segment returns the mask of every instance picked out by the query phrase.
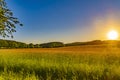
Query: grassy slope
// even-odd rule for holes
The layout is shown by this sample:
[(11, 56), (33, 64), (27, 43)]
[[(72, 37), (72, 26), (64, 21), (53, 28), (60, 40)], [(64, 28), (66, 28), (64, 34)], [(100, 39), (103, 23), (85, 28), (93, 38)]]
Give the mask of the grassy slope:
[(0, 80), (58, 80), (56, 79), (61, 80), (120, 80), (120, 53), (119, 48), (111, 47), (106, 48), (97, 46), (76, 46), (74, 47), (68, 47), (58, 48), (54, 48), (46, 49), (48, 48), (40, 49), (1, 49), (0, 52)]

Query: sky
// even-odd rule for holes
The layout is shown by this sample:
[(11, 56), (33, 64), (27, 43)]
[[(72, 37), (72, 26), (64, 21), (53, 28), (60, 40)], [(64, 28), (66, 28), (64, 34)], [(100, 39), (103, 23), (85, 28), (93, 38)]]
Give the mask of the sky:
[[(18, 31), (15, 34), (14, 32), (14, 36), (13, 40), (29, 43), (40, 43), (49, 42), (58, 41), (66, 43), (75, 42), (89, 41), (94, 40), (106, 40), (106, 35), (109, 30), (114, 29), (118, 31), (119, 33), (120, 29), (119, 26), (120, 26), (119, 22), (120, 16), (120, 0), (6, 0), (8, 8), (14, 13), (14, 16), (18, 18), (20, 22), (24, 24), (24, 26), (22, 27), (17, 26), (16, 30)], [(10, 38), (9, 38), (7, 39), (12, 39)]]

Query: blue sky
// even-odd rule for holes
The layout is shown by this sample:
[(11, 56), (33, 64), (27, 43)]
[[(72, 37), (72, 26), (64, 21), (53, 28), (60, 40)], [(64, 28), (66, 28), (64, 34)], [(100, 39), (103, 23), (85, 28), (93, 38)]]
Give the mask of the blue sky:
[[(55, 41), (59, 41), (67, 43), (70, 42), (76, 42), (94, 40), (98, 39), (103, 40), (101, 39), (106, 39), (106, 34), (109, 29), (110, 26), (106, 26), (106, 25), (111, 22), (109, 21), (110, 19), (113, 20), (112, 22), (118, 21), (120, 16), (119, 14), (120, 6), (120, 0), (6, 0), (8, 6), (13, 12), (15, 17), (19, 18), (19, 19), (24, 25), (24, 27), (17, 27), (17, 31), (18, 32), (14, 33), (14, 40), (20, 41), (28, 43), (39, 43)], [(115, 29), (119, 30), (119, 26)], [(104, 22), (104, 26), (103, 24)]]

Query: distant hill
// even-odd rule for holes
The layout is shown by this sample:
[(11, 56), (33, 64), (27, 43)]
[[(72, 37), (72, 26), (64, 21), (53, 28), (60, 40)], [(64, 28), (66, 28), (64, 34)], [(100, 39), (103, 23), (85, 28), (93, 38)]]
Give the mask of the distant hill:
[(94, 41), (82, 42), (78, 42), (68, 43), (64, 45), (67, 46), (78, 46), (91, 45), (92, 46), (93, 45), (106, 46), (115, 46), (119, 47), (120, 45), (120, 41), (118, 40), (103, 40), (105, 41), (97, 40), (92, 40)]
[(22, 42), (10, 40), (6, 40), (0, 39), (0, 48), (3, 48), (1, 49), (6, 48), (53, 48), (62, 47), (66, 46), (64, 47), (71, 46), (89, 46), (100, 47), (100, 46), (104, 47), (108, 46), (115, 47), (113, 46), (118, 47), (120, 47), (120, 41), (118, 40), (119, 41), (115, 40), (104, 40), (106, 41), (96, 40), (84, 42), (77, 42), (69, 43), (65, 44), (61, 42), (53, 42), (43, 43), (39, 44), (41, 43), (35, 44), (32, 43), (28, 44)]

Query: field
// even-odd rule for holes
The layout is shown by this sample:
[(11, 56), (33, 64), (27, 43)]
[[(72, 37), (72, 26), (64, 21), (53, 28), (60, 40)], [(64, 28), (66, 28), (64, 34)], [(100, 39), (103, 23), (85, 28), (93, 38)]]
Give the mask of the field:
[(27, 49), (0, 49), (0, 80), (120, 80), (120, 48), (112, 47), (108, 47), (90, 46), (74, 46), (76, 47), (71, 47), (53, 48), (49, 48)]

